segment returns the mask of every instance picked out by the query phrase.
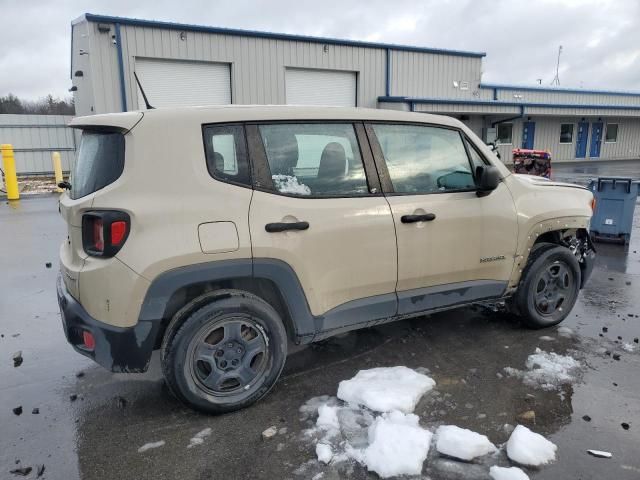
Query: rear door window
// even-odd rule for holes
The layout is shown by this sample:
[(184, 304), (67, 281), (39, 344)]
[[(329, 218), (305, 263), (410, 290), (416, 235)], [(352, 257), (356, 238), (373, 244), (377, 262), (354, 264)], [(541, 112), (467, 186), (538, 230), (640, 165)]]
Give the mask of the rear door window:
[(249, 186), (251, 185), (249, 162), (246, 150), (244, 127), (239, 125), (225, 125), (221, 126), (206, 126), (203, 130), (208, 171), (212, 177), (222, 181)]
[(275, 189), (280, 193), (298, 196), (359, 196), (368, 194), (368, 185), (356, 135), (352, 124), (315, 124), (289, 124), (259, 125), (259, 131), (264, 145), (271, 176)]
[(68, 195), (73, 199), (81, 198), (103, 188), (118, 179), (123, 172), (125, 156), (125, 143), (124, 136), (121, 132), (83, 131), (79, 149), (71, 179), (72, 188)]

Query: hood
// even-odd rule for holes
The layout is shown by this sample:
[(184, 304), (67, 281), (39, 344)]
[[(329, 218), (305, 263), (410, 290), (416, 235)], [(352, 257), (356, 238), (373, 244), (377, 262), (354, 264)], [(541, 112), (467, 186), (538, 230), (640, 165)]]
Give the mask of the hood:
[(562, 187), (575, 188), (584, 190), (588, 190), (587, 188), (580, 185), (570, 183), (553, 181), (546, 178), (531, 175), (521, 174), (513, 174), (514, 179), (516, 179), (521, 182), (528, 185), (545, 187), (548, 186)]

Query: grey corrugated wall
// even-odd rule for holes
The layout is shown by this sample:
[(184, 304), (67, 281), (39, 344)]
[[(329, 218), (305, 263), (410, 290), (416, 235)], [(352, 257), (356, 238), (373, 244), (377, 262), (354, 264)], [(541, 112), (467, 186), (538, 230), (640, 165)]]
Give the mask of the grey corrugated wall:
[(0, 144), (13, 144), (16, 162), (16, 169), (19, 174), (36, 174), (49, 173), (53, 171), (51, 155), (53, 151), (59, 151), (61, 155), (63, 170), (69, 171), (75, 158), (76, 138), (73, 130), (66, 126), (73, 117), (60, 115), (26, 115), (0, 114)]

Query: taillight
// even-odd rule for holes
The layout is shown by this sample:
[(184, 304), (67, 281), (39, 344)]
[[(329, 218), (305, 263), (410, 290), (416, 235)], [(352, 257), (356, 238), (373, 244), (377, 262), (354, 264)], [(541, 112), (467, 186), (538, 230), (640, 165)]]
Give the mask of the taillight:
[(82, 224), (83, 247), (86, 253), (92, 256), (103, 257), (107, 258), (115, 256), (124, 244), (128, 236), (130, 228), (130, 218), (127, 213), (118, 211), (105, 211), (90, 211), (83, 215)]
[(591, 206), (592, 212), (595, 212), (596, 206), (596, 200), (595, 196), (594, 196), (591, 201)]

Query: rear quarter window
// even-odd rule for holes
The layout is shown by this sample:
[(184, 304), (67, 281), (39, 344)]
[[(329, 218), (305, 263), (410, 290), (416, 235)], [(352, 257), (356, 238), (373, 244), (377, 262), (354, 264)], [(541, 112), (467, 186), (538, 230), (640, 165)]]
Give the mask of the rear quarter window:
[(125, 143), (124, 136), (121, 132), (83, 131), (80, 146), (71, 178), (72, 187), (69, 194), (72, 199), (78, 199), (101, 189), (117, 180), (123, 172), (125, 152)]

